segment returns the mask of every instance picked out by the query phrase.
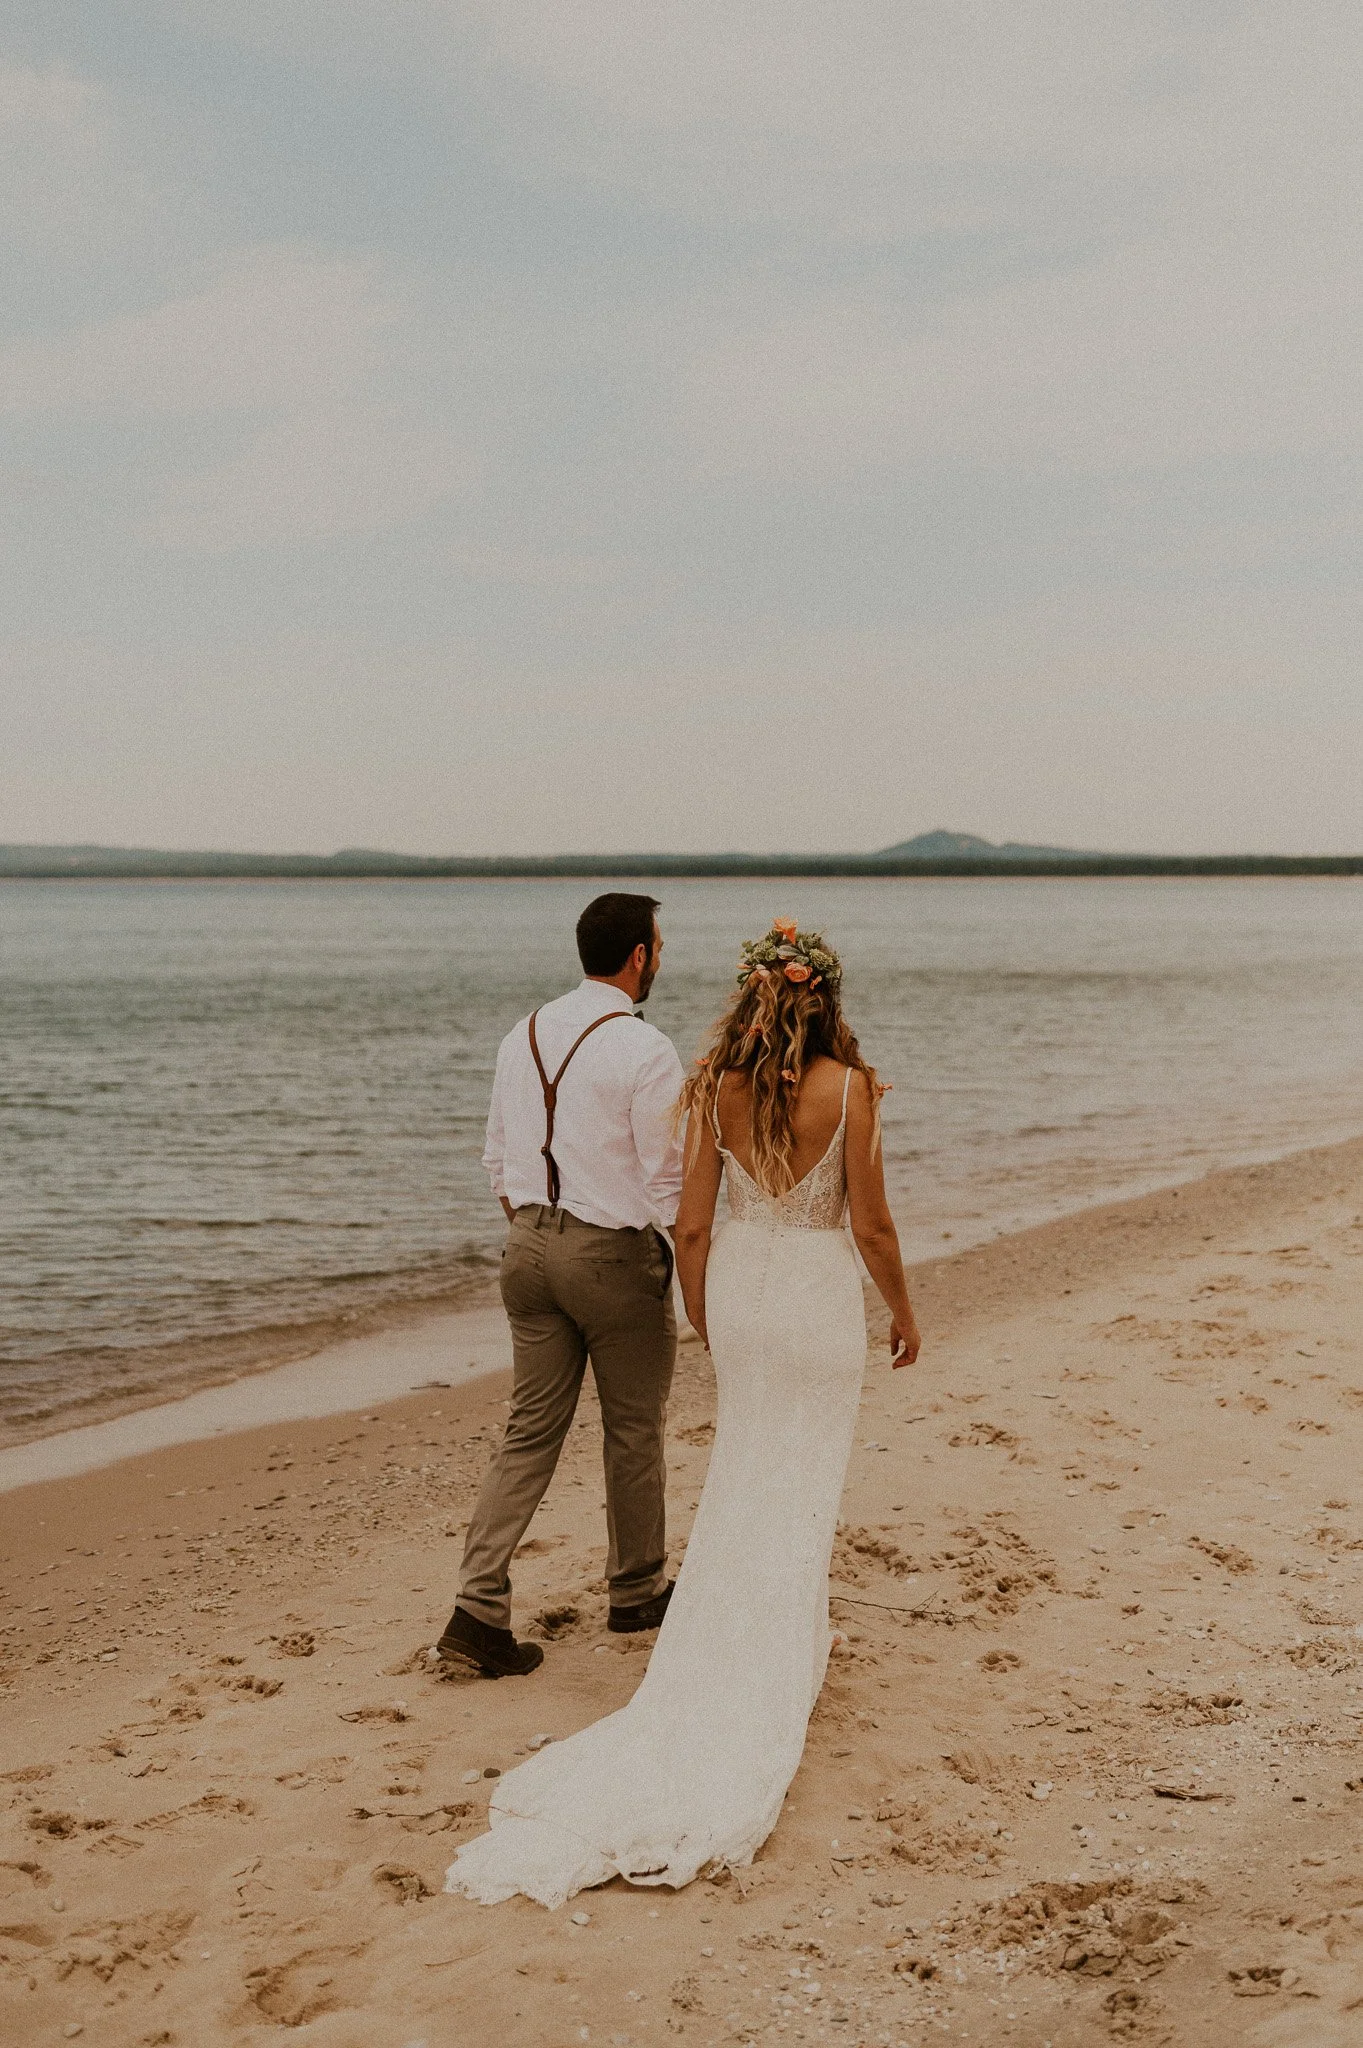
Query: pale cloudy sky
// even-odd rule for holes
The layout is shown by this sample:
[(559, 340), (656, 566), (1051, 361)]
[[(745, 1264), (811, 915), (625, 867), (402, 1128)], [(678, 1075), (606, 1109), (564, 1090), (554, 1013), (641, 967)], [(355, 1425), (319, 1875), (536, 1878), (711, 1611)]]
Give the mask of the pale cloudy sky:
[(3, 435), (0, 840), (447, 851), (874, 847), (930, 826), (1110, 848), (1358, 851), (1363, 845), (1363, 698), (1359, 496), (1363, 9), (1345, 0), (357, 0), (9, 0), (0, 41), (0, 425)]

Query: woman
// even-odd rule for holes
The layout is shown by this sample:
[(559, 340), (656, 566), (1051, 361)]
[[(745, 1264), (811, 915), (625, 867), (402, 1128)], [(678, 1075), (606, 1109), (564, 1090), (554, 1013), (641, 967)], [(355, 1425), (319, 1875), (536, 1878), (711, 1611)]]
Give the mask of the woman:
[[(744, 945), (737, 994), (683, 1090), (679, 1112), (689, 1116), (685, 1177), (676, 1233), (677, 1268), (689, 1319), (713, 1353), (718, 1387), (718, 1420), (709, 1470), (683, 1564), (646, 1676), (627, 1707), (542, 1752), (501, 1779), (491, 1805), (491, 1830), (461, 1850), (445, 1887), (491, 1904), (521, 1891), (551, 1907), (618, 1874), (637, 1884), (684, 1886), (702, 1869), (747, 1864), (775, 1825), (824, 1676), (829, 1647), (827, 1574), (864, 1371), (866, 1339), (862, 1285), (844, 1219), (891, 1314), (891, 1364), (914, 1361), (920, 1344), (883, 1183), (876, 1080), (840, 1010), (841, 965), (821, 937), (778, 919), (766, 937)], [(720, 1179), (726, 1179), (730, 1219), (711, 1237)]]

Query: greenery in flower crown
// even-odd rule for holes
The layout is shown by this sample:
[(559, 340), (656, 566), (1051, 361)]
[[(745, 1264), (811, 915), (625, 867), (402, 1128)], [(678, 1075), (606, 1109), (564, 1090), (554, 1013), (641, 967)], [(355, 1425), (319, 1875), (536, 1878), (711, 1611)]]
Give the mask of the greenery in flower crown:
[(822, 980), (836, 986), (843, 972), (838, 957), (826, 944), (821, 934), (799, 931), (794, 920), (777, 919), (768, 933), (758, 940), (744, 942), (737, 977), (738, 985), (743, 986), (755, 972), (783, 974), (791, 983), (817, 987)]

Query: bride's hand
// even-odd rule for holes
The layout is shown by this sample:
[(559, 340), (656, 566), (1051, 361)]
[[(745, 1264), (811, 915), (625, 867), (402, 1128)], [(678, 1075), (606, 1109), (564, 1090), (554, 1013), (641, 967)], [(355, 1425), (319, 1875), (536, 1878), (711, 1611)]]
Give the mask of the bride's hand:
[(708, 1335), (703, 1312), (694, 1312), (687, 1306), (685, 1311), (688, 1322), (706, 1350), (709, 1351)]
[(915, 1362), (921, 1347), (921, 1338), (915, 1322), (910, 1318), (902, 1330), (898, 1322), (892, 1321), (890, 1331), (891, 1364), (893, 1370)]

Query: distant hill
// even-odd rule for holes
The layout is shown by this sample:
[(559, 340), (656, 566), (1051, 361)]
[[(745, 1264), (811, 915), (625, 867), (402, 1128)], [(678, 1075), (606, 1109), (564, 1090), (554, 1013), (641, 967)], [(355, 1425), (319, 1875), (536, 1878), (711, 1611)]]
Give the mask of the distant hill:
[(881, 857), (933, 860), (1062, 860), (1067, 861), (1111, 858), (1085, 850), (1011, 842), (996, 844), (974, 834), (954, 832), (939, 827), (881, 850)]

